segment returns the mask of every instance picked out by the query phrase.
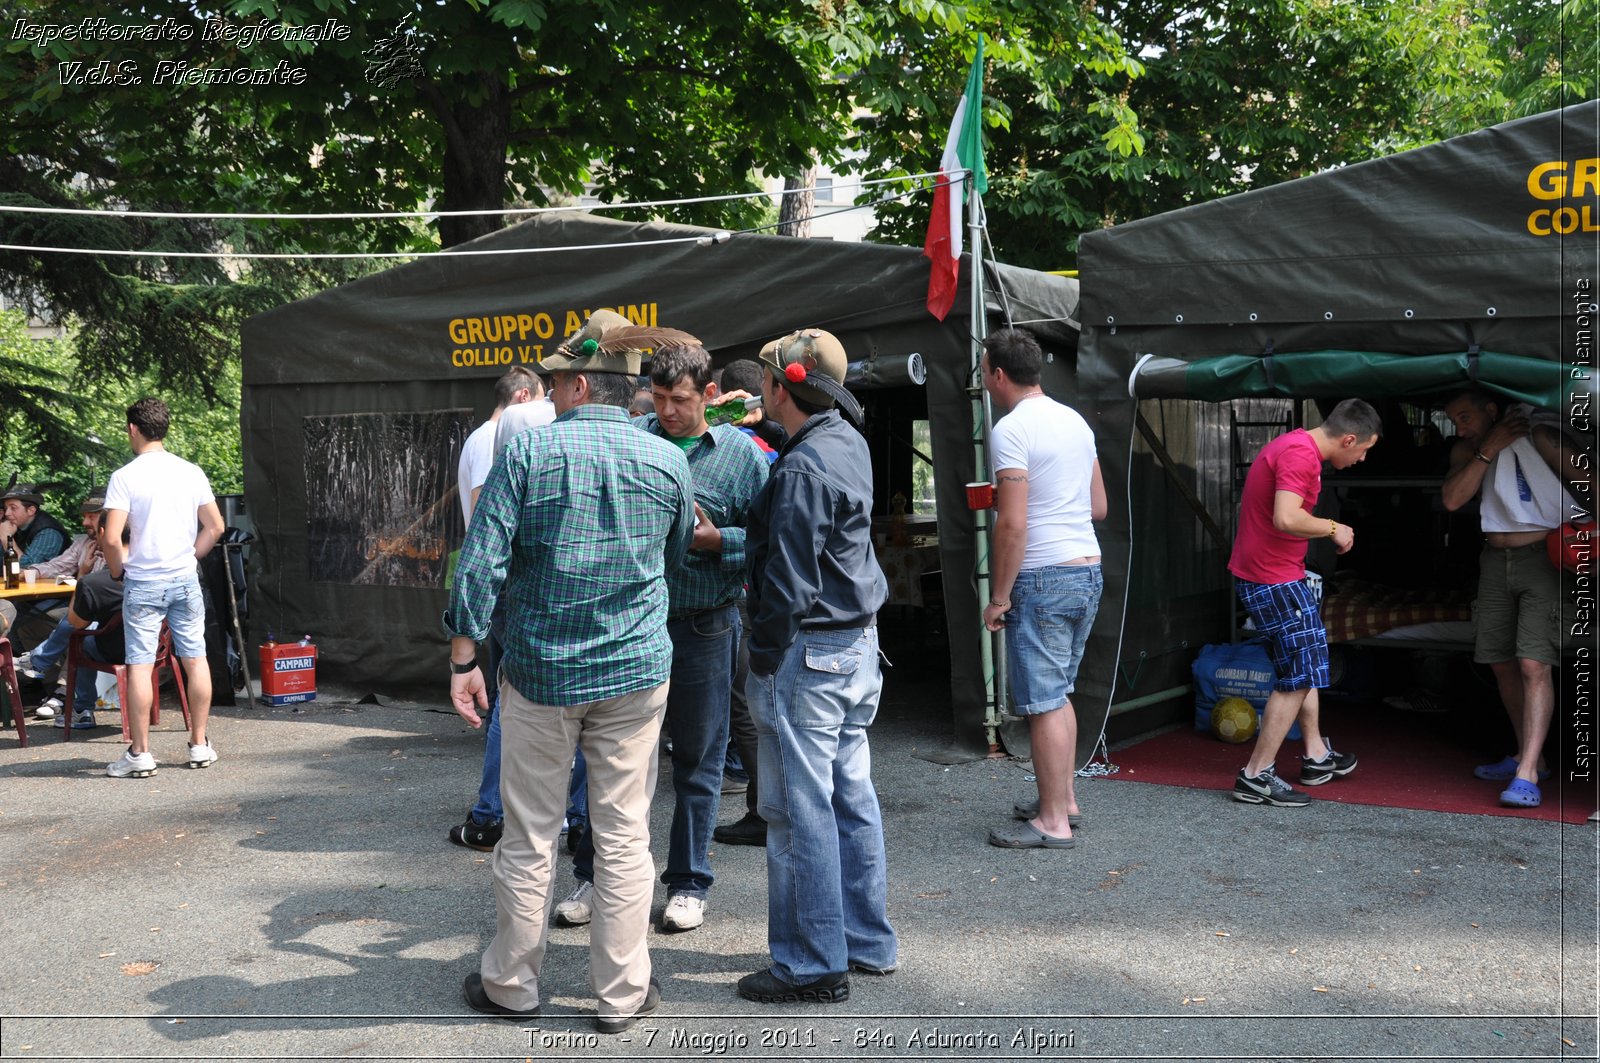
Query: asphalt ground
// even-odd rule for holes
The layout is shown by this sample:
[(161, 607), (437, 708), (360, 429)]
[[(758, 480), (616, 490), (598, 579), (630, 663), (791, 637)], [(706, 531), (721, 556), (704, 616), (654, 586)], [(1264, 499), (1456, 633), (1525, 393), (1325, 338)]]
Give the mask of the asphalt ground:
[[(112, 780), (102, 770), (123, 748), (111, 725), (75, 738), (36, 723), (28, 749), (0, 731), (0, 1057), (24, 1059), (1080, 1058), (1087, 1059), (1596, 1059), (1597, 827), (1327, 803), (1296, 810), (1242, 805), (1219, 793), (1096, 778), (1081, 783), (1085, 826), (1073, 851), (999, 851), (984, 838), (1032, 788), (1024, 761), (936, 762), (949, 743), (947, 689), (903, 667), (890, 674), (872, 745), (889, 855), (889, 907), (901, 941), (901, 969), (888, 977), (855, 976), (846, 1004), (765, 1007), (738, 998), (736, 978), (765, 966), (765, 850), (717, 846), (707, 922), (688, 934), (651, 933), (652, 957), (664, 990), (660, 1013), (619, 1038), (594, 1033), (584, 928), (553, 928), (542, 987), (545, 1013), (535, 1022), (490, 1021), (465, 1008), (460, 985), (494, 930), (487, 855), (450, 846), (445, 831), (464, 816), (476, 782), (482, 738), (446, 709), (442, 690), (373, 704), (329, 688), (305, 707), (218, 709), (211, 734), (222, 761), (204, 772), (183, 768), (181, 717), (168, 711), (153, 735), (160, 773), (149, 780)], [(665, 770), (651, 816), (658, 867), (664, 859), (672, 790)], [(743, 813), (742, 796), (724, 799), (724, 823)], [(561, 860), (559, 896), (572, 887), (569, 860)]]

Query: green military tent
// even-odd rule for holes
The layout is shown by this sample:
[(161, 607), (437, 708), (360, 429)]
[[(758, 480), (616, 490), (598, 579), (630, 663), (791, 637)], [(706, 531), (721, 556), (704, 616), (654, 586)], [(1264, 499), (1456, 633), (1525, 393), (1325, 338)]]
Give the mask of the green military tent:
[[(544, 215), (452, 249), (257, 315), (245, 325), (242, 421), (246, 498), (258, 535), (252, 571), (252, 624), (257, 633), (315, 637), (325, 673), (357, 683), (443, 683), (444, 560), (461, 531), (454, 486), (460, 441), (489, 411), (492, 381), (511, 365), (535, 361), (598, 307), (612, 308), (638, 321), (685, 329), (701, 338), (719, 364), (754, 355), (763, 343), (798, 327), (823, 327), (838, 334), (867, 384), (890, 384), (910, 353), (920, 354), (927, 368), (926, 387), (865, 391), (882, 515), (894, 490), (909, 493), (909, 422), (925, 416), (930, 422), (956, 742), (969, 753), (987, 749), (981, 628), (974, 581), (975, 533), (962, 488), (974, 475), (968, 300), (959, 294), (956, 312), (941, 324), (924, 309), (929, 267), (919, 249), (736, 234), (673, 225), (623, 223), (576, 211)], [(1057, 357), (1052, 370), (1069, 386), (1076, 343), (1076, 281), (1004, 266), (986, 269), (991, 318), (1023, 321)]]
[[(1106, 596), (1091, 651), (1116, 655), (1115, 712), (1177, 697), (1199, 644), (1227, 638), (1226, 541), (1232, 519), (1226, 410), (1213, 405), (1272, 396), (1305, 400), (1401, 398), (1427, 404), (1474, 382), (1514, 398), (1564, 411), (1572, 428), (1592, 432), (1597, 286), (1600, 282), (1600, 103), (1590, 101), (1395, 155), (1086, 234), (1081, 241), (1080, 390), (1093, 411), (1108, 483), (1125, 483), (1101, 536), (1108, 556)], [(1085, 719), (1080, 754), (1092, 748), (1103, 721)]]

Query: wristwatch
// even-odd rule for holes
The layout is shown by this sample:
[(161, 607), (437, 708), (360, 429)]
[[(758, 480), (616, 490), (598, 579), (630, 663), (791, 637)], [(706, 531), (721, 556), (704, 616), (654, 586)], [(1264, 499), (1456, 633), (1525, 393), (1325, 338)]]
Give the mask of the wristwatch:
[(478, 668), (478, 663), (475, 657), (474, 659), (464, 664), (450, 660), (451, 675), (461, 675), (469, 673)]

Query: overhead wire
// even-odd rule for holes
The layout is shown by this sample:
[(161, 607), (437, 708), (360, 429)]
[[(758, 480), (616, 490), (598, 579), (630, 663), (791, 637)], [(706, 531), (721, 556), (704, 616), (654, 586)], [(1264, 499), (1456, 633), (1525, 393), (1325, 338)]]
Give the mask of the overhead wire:
[[(150, 218), (201, 220), (216, 219), (241, 220), (355, 220), (460, 217), (499, 215), (521, 216), (575, 210), (602, 211), (658, 208), (801, 194), (811, 189), (800, 188), (670, 199), (558, 206), (379, 212), (275, 213), (255, 212), (192, 212), (53, 207), (0, 204), (0, 213), (28, 213), (54, 215), (82, 215), (106, 217)], [(877, 185), (938, 178), (938, 171), (841, 182), (836, 178), (834, 188), (864, 188)]]
[[(623, 243), (485, 249), (445, 248), (430, 251), (332, 252), (169, 251), (144, 249), (88, 248), (0, 243), (0, 250), (29, 252), (98, 255), (118, 257), (260, 260), (424, 259), (439, 256), (485, 256), (533, 254), (572, 251), (588, 251), (705, 242), (712, 237), (711, 233), (685, 237), (667, 237)], [(768, 192), (619, 204), (601, 204), (572, 207), (454, 212), (460, 214), (538, 213), (629, 209), (799, 194), (809, 190), (802, 188)], [(812, 213), (792, 220), (721, 231), (734, 235), (757, 234), (789, 224), (875, 208), (885, 203), (905, 199), (923, 190), (919, 187), (832, 210)], [(196, 213), (122, 212), (87, 212), (105, 216), (189, 218), (193, 219), (238, 217), (279, 220), (300, 219), (342, 219), (376, 216), (348, 214), (301, 215), (231, 215)], [(918, 174), (895, 178), (872, 179), (843, 187), (858, 187), (940, 176), (936, 174)], [(34, 212), (85, 213), (75, 208), (20, 208), (0, 206), (0, 212), (22, 210)], [(409, 213), (385, 217), (430, 217), (443, 215)]]

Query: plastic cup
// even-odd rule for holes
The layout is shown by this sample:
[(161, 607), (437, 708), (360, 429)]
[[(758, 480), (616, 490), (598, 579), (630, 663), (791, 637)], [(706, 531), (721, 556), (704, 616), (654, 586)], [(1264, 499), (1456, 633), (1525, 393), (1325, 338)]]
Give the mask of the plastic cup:
[(35, 570), (31, 569), (27, 569), (22, 572), (24, 584), (29, 587), (34, 586), (37, 574)]
[(967, 504), (971, 511), (994, 508), (994, 488), (992, 484), (987, 482), (966, 483)]

